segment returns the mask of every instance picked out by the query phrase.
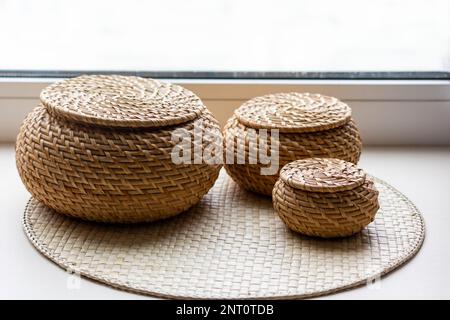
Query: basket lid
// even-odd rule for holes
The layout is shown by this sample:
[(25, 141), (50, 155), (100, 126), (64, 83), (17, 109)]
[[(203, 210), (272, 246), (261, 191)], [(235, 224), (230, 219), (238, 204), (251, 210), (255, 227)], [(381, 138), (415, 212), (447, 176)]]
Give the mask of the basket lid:
[(280, 179), (294, 188), (306, 191), (319, 192), (336, 192), (354, 189), (364, 183), (366, 179), (366, 175), (363, 170), (358, 168), (352, 163), (343, 160), (331, 158), (308, 158), (310, 159), (299, 160), (289, 163), (282, 168), (280, 172)]
[(154, 80), (131, 76), (105, 75), (88, 75), (64, 80), (50, 85), (41, 92), (40, 99), (49, 112), (66, 119), (89, 124), (102, 125), (116, 127), (157, 127), (180, 124), (197, 118), (205, 108), (201, 100), (192, 92), (180, 86)]
[(280, 132), (315, 132), (339, 127), (350, 121), (351, 115), (351, 109), (348, 105), (333, 97), (325, 96), (319, 94), (301, 93), (296, 93), (283, 93), (267, 95), (254, 98), (246, 102), (239, 108), (235, 111), (235, 115), (242, 124), (257, 129), (279, 129)]

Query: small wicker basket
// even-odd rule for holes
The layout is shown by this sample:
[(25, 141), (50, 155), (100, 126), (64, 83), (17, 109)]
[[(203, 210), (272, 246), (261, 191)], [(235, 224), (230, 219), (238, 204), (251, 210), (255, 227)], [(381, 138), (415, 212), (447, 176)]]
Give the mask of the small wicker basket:
[[(173, 164), (171, 152), (176, 144), (171, 138), (176, 129), (184, 130), (188, 136), (194, 136), (194, 129), (201, 128), (204, 139), (191, 139), (191, 149), (203, 149), (216, 141), (207, 137), (221, 137), (219, 124), (195, 94), (179, 86), (139, 77), (111, 76), (83, 76), (56, 83), (44, 89), (41, 95), (41, 104), (28, 115), (21, 128), (16, 145), (16, 162), (19, 173), (26, 187), (34, 197), (58, 212), (72, 216), (95, 221), (125, 223), (157, 220), (175, 215), (196, 204), (213, 185), (219, 173), (220, 165), (202, 163), (196, 164), (189, 163)], [(221, 151), (221, 141), (219, 140), (217, 149)]]
[[(268, 129), (267, 135), (271, 138), (270, 129), (278, 129), (279, 163), (278, 169), (295, 160), (314, 157), (337, 158), (352, 162), (356, 164), (359, 159), (362, 147), (361, 139), (355, 123), (351, 117), (351, 110), (349, 106), (335, 98), (317, 94), (299, 93), (282, 93), (258, 97), (248, 101), (235, 111), (234, 115), (228, 120), (224, 130), (224, 154), (234, 154), (234, 163), (226, 162), (225, 167), (230, 176), (245, 189), (267, 195), (271, 195), (273, 187), (278, 178), (278, 171), (273, 175), (261, 175), (261, 169), (268, 166), (260, 161), (253, 161), (250, 156), (252, 148), (256, 145), (251, 143), (249, 137), (251, 132), (255, 132), (259, 140), (260, 129)], [(243, 164), (238, 162), (239, 157), (245, 160)], [(243, 146), (239, 146), (239, 138), (242, 142)], [(243, 151), (243, 155), (238, 154)]]
[(280, 178), (276, 183), (273, 190), (273, 204), (280, 217), (291, 230), (307, 235), (326, 238), (350, 236), (360, 231), (372, 221), (379, 208), (377, 191), (372, 180), (366, 177), (365, 173), (353, 164), (339, 159), (312, 158), (310, 159), (298, 160), (284, 166), (280, 172)]

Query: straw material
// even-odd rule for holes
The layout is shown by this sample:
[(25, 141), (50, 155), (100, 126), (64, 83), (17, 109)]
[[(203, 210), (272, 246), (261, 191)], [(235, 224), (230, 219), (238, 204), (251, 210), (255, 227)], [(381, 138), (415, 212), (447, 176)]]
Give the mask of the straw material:
[(310, 158), (302, 160), (298, 160), (290, 163), (283, 167), (280, 172), (280, 178), (283, 182), (296, 189), (315, 192), (334, 192), (350, 190), (362, 185), (366, 179), (366, 175), (363, 170), (352, 163), (343, 160), (330, 158)]
[(283, 167), (280, 173), (280, 179), (275, 185), (273, 192), (273, 199), (274, 207), (280, 217), (291, 230), (307, 235), (326, 238), (350, 236), (360, 231), (372, 221), (379, 208), (378, 197), (378, 192), (372, 180), (367, 179), (364, 172), (351, 163), (336, 159), (325, 159), (316, 158), (296, 161)]
[(235, 111), (235, 115), (242, 124), (252, 128), (278, 129), (282, 132), (292, 132), (296, 133), (321, 131), (339, 127), (349, 122), (351, 117), (351, 110), (349, 106), (333, 97), (324, 96), (319, 94), (301, 93), (281, 93), (262, 96), (254, 98), (246, 102), (239, 108)]
[(270, 199), (243, 191), (222, 172), (215, 185), (199, 204), (187, 212), (172, 219), (150, 224), (124, 226), (104, 225), (80, 221), (57, 214), (35, 200), (30, 201), (25, 212), (24, 225), (27, 236), (38, 250), (61, 267), (118, 288), (159, 297), (182, 298), (302, 298), (325, 294), (365, 284), (394, 269), (412, 257), (420, 249), (424, 236), (424, 224), (421, 215), (410, 201), (386, 183), (376, 179), (376, 185), (380, 192), (381, 208), (374, 222), (357, 235), (343, 239), (327, 240), (304, 237), (288, 230), (275, 213)]
[[(354, 121), (350, 119), (347, 123), (337, 128), (314, 132), (297, 133), (291, 132), (287, 133), (279, 132), (279, 168), (293, 161), (300, 159), (318, 157), (342, 159), (356, 164), (360, 157), (362, 146), (362, 142), (356, 125)], [(266, 195), (272, 195), (273, 187), (278, 178), (278, 174), (274, 175), (261, 175), (261, 168), (269, 166), (258, 161), (256, 164), (250, 164), (249, 157), (251, 146), (248, 139), (251, 128), (246, 126), (240, 122), (236, 116), (232, 116), (228, 121), (224, 129), (224, 153), (229, 153), (234, 154), (234, 164), (225, 163), (225, 167), (230, 176), (245, 189)], [(245, 164), (238, 164), (238, 150), (237, 136), (244, 141), (245, 159)], [(226, 147), (233, 141), (233, 149), (230, 150)]]
[(192, 92), (182, 87), (175, 85), (150, 79), (128, 76), (106, 75), (90, 75), (77, 77), (54, 83), (43, 90), (40, 97), (43, 104), (51, 114), (70, 120), (91, 124), (118, 127), (158, 127), (179, 124), (195, 119), (204, 111), (205, 107), (199, 98)]
[[(214, 139), (221, 136), (219, 124), (206, 108), (196, 119), (173, 126), (142, 128), (110, 128), (89, 124), (84, 124), (53, 115), (41, 104), (29, 114), (22, 125), (16, 144), (16, 160), (19, 173), (29, 192), (36, 198), (58, 212), (88, 220), (119, 223), (150, 221), (166, 218), (182, 212), (198, 202), (201, 198), (213, 185), (219, 173), (220, 165), (200, 164), (174, 164), (171, 158), (171, 153), (176, 143), (172, 141), (172, 134), (176, 129), (183, 130), (191, 136), (191, 150), (204, 149), (220, 142)], [(101, 77), (106, 81), (98, 82), (99, 90), (116, 90), (117, 87), (104, 85), (110, 81), (118, 87), (123, 79)], [(99, 100), (99, 116), (119, 117), (121, 113), (108, 114), (102, 106), (110, 102)], [(194, 130), (196, 126), (202, 130), (203, 140), (194, 139)], [(73, 95), (75, 100), (84, 96), (84, 92), (76, 93), (79, 88), (75, 85)], [(124, 119), (128, 124), (130, 114), (125, 107), (124, 112)], [(149, 119), (159, 116), (156, 111), (149, 114)], [(160, 109), (167, 111), (169, 107), (163, 104)], [(129, 85), (132, 86), (137, 79), (131, 78)], [(167, 96), (164, 103), (169, 104), (171, 96)], [(116, 112), (116, 107), (111, 107), (112, 112)], [(90, 107), (95, 111), (94, 104)], [(82, 83), (87, 78), (82, 77)], [(136, 108), (141, 108), (137, 102)]]

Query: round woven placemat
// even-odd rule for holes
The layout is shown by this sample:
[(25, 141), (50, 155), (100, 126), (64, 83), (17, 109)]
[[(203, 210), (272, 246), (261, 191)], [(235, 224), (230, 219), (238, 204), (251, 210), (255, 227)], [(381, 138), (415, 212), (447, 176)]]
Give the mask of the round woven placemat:
[(151, 79), (129, 76), (107, 75), (86, 75), (57, 82), (45, 88), (41, 93), (40, 98), (44, 106), (52, 113), (66, 119), (89, 124), (118, 127), (158, 127), (179, 124), (195, 119), (202, 113), (205, 108), (201, 100), (192, 92), (180, 86)]
[(39, 251), (62, 267), (121, 289), (160, 297), (179, 298), (301, 298), (321, 295), (364, 284), (394, 269), (412, 257), (419, 249), (424, 238), (424, 223), (421, 215), (415, 207), (406, 197), (384, 182), (376, 179), (381, 207), (374, 222), (357, 235), (339, 240), (323, 240), (301, 236), (288, 230), (275, 213), (270, 199), (243, 191), (222, 171), (215, 185), (197, 206), (185, 213), (169, 220), (148, 224), (125, 226), (104, 225), (76, 220), (56, 213), (32, 199), (26, 208), (23, 222), (27, 236)]
[(293, 93), (280, 93), (261, 96), (252, 99), (246, 102), (233, 113), (241, 123), (249, 127), (259, 129), (277, 129), (281, 132), (293, 132), (297, 133), (322, 131), (339, 127), (349, 122), (351, 118), (351, 110), (348, 105), (335, 98), (318, 94), (302, 93), (291, 92)]

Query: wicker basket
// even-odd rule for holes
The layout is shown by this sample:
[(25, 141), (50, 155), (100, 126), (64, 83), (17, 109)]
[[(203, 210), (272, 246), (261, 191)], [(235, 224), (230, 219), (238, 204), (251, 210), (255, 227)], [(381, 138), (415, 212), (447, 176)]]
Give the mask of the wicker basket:
[(143, 78), (119, 76), (83, 76), (56, 83), (44, 89), (41, 95), (41, 104), (28, 115), (21, 128), (16, 145), (16, 161), (19, 173), (26, 187), (33, 196), (58, 212), (72, 216), (95, 221), (122, 223), (151, 221), (173, 216), (196, 204), (212, 186), (218, 176), (221, 165), (201, 163), (173, 164), (171, 152), (176, 144), (172, 139), (172, 134), (179, 129), (193, 137), (194, 129), (201, 128), (204, 139), (191, 139), (191, 149), (198, 148), (202, 150), (216, 141), (210, 137), (220, 137), (221, 133), (218, 123), (195, 94), (179, 86)]
[(349, 236), (359, 232), (373, 220), (379, 208), (377, 191), (372, 180), (366, 177), (365, 173), (353, 164), (339, 159), (312, 158), (312, 159), (297, 160), (284, 166), (280, 172), (280, 178), (275, 185), (273, 191), (273, 202), (275, 210), (291, 230), (307, 235), (327, 238)]
[[(228, 121), (224, 130), (224, 141), (225, 153), (235, 154), (233, 163), (226, 162), (225, 167), (230, 176), (245, 189), (267, 195), (271, 195), (273, 187), (278, 177), (278, 172), (274, 175), (262, 175), (260, 170), (268, 165), (258, 161), (252, 163), (249, 156), (252, 146), (248, 138), (251, 130), (258, 135), (261, 129), (268, 129), (268, 136), (270, 136), (270, 129), (277, 129), (279, 133), (278, 141), (279, 149), (279, 168), (295, 160), (313, 157), (336, 158), (352, 162), (356, 164), (360, 156), (362, 145), (361, 139), (356, 125), (352, 119), (350, 107), (337, 99), (317, 94), (299, 93), (278, 94), (262, 96), (249, 100), (236, 110), (233, 116)], [(239, 136), (244, 142), (244, 164), (238, 164)], [(232, 150), (230, 150), (230, 142), (232, 142)]]

